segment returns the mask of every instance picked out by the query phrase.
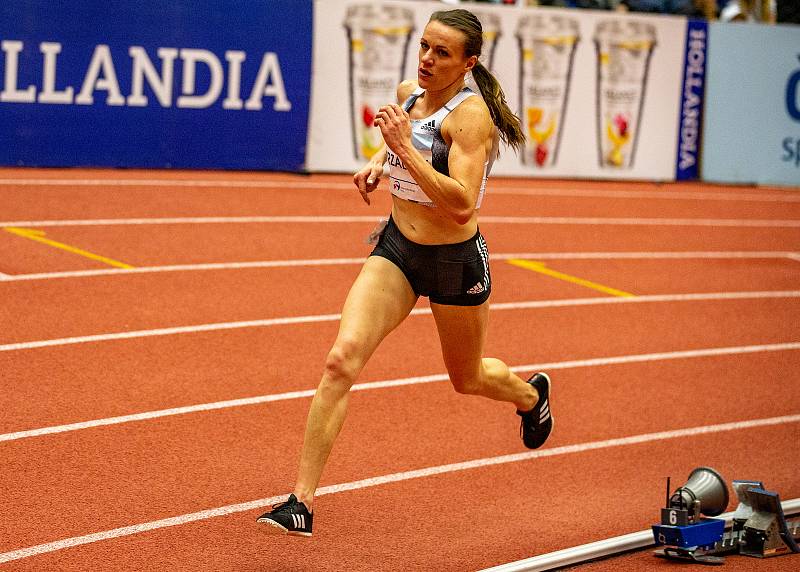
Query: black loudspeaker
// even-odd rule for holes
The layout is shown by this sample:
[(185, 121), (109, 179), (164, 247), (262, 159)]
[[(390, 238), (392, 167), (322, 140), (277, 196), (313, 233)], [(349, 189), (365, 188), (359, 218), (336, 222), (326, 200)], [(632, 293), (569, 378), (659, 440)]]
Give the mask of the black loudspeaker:
[(669, 506), (674, 509), (686, 509), (691, 516), (693, 512), (695, 518), (689, 517), (691, 523), (701, 514), (712, 517), (723, 513), (727, 507), (729, 500), (729, 494), (727, 486), (723, 478), (713, 469), (706, 467), (698, 467), (691, 472), (685, 485), (677, 489), (669, 499)]

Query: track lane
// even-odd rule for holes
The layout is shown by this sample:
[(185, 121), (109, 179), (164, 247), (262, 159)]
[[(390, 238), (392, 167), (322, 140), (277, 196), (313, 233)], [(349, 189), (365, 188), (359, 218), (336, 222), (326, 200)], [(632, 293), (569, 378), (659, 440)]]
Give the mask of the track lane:
[[(12, 186), (21, 181), (27, 181), (32, 187), (47, 184), (72, 187), (76, 185), (101, 186), (107, 181), (125, 181), (126, 186), (140, 181), (148, 186), (194, 186), (193, 180), (232, 185), (240, 183), (249, 184), (253, 181), (277, 181), (288, 182), (320, 180), (351, 182), (352, 177), (348, 174), (315, 173), (302, 175), (280, 172), (161, 169), (157, 170), (137, 169), (118, 170), (103, 168), (24, 168), (3, 167), (0, 184)], [(796, 195), (794, 190), (785, 186), (744, 186), (736, 184), (706, 183), (696, 181), (652, 182), (637, 180), (571, 180), (507, 177), (493, 176), (491, 180), (494, 184), (516, 186), (521, 182), (550, 189), (569, 189), (586, 184), (613, 192), (618, 192), (622, 186), (639, 191), (662, 191), (666, 188), (674, 188), (679, 191), (688, 192), (701, 191), (705, 194), (729, 195), (733, 192)]]
[[(259, 214), (284, 215), (365, 214), (390, 207), (388, 186), (383, 185), (370, 197), (376, 200), (369, 208), (363, 204), (354, 186), (344, 181), (332, 183), (299, 181), (293, 186), (276, 184), (260, 189), (198, 188), (108, 188), (103, 190), (112, 204), (101, 209), (93, 208), (101, 218), (244, 216)], [(704, 218), (712, 205), (716, 218), (747, 219), (800, 219), (800, 202), (796, 194), (781, 201), (778, 195), (769, 194), (767, 199), (759, 202), (757, 193), (742, 195), (743, 201), (734, 201), (720, 193), (718, 201), (705, 194), (700, 199), (688, 192), (686, 199), (676, 198), (676, 192), (669, 189), (640, 195), (635, 191), (593, 191), (593, 185), (561, 193), (525, 183), (506, 188), (490, 183), (482, 210), (484, 216), (508, 213), (534, 213), (538, 216), (568, 216), (589, 217), (643, 217), (688, 218)], [(56, 188), (43, 190), (24, 189), (9, 191), (16, 204), (1, 220), (19, 220), (84, 219), (86, 209), (81, 207), (96, 201), (97, 188), (77, 189)], [(60, 208), (42, 208), (41, 204), (51, 204), (58, 201), (69, 203)], [(292, 190), (285, 193), (286, 186)]]
[[(562, 260), (544, 261), (546, 266), (567, 274), (587, 279), (603, 285), (608, 285), (638, 295), (658, 294), (667, 290), (671, 292), (703, 292), (746, 291), (757, 285), (760, 290), (790, 290), (800, 285), (800, 262), (788, 259), (697, 259), (693, 260)], [(526, 277), (524, 272), (510, 274), (504, 278), (515, 285)]]
[(87, 270), (102, 267), (98, 262), (61, 250), (57, 249), (11, 234), (0, 229), (0, 272), (11, 275), (26, 273), (30, 269), (68, 268), (75, 270)]
[[(77, 177), (68, 173), (33, 170), (20, 177), (21, 184), (14, 185), (6, 170), (0, 170), (4, 181), (0, 185), (4, 197), (8, 197), (8, 206), (4, 205), (3, 220), (24, 219), (85, 218), (88, 208), (95, 218), (117, 218), (159, 216), (238, 216), (259, 213), (305, 214), (330, 213), (332, 205), (348, 205), (357, 210), (360, 200), (350, 177), (323, 175), (303, 176), (273, 173), (228, 173), (172, 171), (133, 171), (80, 172)], [(377, 196), (377, 205), (389, 205), (388, 197)], [(191, 179), (201, 179), (203, 184), (191, 185)], [(23, 183), (32, 179), (38, 184), (31, 185)], [(121, 179), (127, 184), (115, 185), (115, 181)], [(135, 185), (135, 179), (142, 179), (142, 185)], [(55, 180), (50, 184), (43, 184), (49, 179)], [(246, 186), (231, 187), (238, 183)]]
[[(182, 416), (3, 443), (4, 463), (0, 496), (15, 509), (5, 513), (0, 532), (0, 550), (6, 551), (9, 542), (30, 544), (163, 517), (279, 494), (292, 484), (309, 400), (304, 399)], [(800, 386), (785, 387), (785, 371), (798, 368), (799, 352), (793, 351), (571, 369), (554, 372), (553, 410), (559, 424), (550, 447), (673, 429), (800, 413)], [(323, 485), (431, 466), (522, 451), (512, 406), (456, 395), (446, 382), (353, 393), (348, 420), (327, 468)], [(786, 456), (794, 446), (797, 423), (776, 429)], [(773, 395), (778, 387), (782, 399), (753, 399), (754, 395)], [(724, 451), (738, 459), (739, 448), (731, 446)], [(48, 522), (48, 514), (57, 514), (61, 517)]]
[[(786, 434), (772, 427), (749, 430), (746, 434), (737, 432), (707, 435), (532, 460), (397, 483), (319, 498), (317, 505), (318, 514), (313, 541), (266, 536), (251, 522), (258, 510), (68, 549), (7, 564), (7, 569), (72, 569), (112, 560), (127, 569), (162, 567), (179, 570), (196, 568), (257, 570), (319, 570), (476, 569), (614, 535), (620, 530), (628, 532), (643, 529), (653, 521), (662, 501), (664, 475), (687, 475), (698, 457), (729, 478), (753, 478), (773, 456), (784, 455), (791, 464), (800, 461), (797, 450), (783, 451), (780, 445)], [(772, 472), (772, 484), (792, 496), (800, 491), (790, 469)], [(631, 466), (630, 458), (648, 456), (649, 462)], [(494, 526), (501, 515), (508, 515), (510, 526)], [(508, 489), (520, 491), (510, 506)], [(728, 445), (735, 438), (738, 456)]]
[[(519, 194), (497, 187), (489, 186), (482, 214), (489, 215), (513, 212), (534, 213), (538, 216), (562, 216), (568, 212), (569, 216), (602, 217), (615, 216), (650, 218), (654, 216), (668, 218), (705, 218), (711, 209), (715, 218), (742, 218), (767, 219), (800, 218), (800, 204), (793, 200), (785, 202), (760, 202), (756, 200), (743, 200), (739, 202), (709, 198), (700, 200), (688, 197), (684, 200), (674, 198), (672, 186), (667, 186), (662, 189), (665, 198), (657, 199), (658, 191), (646, 200), (634, 198), (630, 195), (598, 197), (585, 196), (524, 194), (524, 189)], [(796, 194), (786, 199), (800, 199)], [(591, 192), (594, 186), (589, 186), (587, 191)], [(627, 188), (622, 184), (621, 189)]]
[[(45, 281), (0, 283), (0, 292), (5, 302), (0, 313), (0, 324), (7, 324), (0, 333), (0, 343), (147, 329), (246, 320), (337, 313), (361, 267), (355, 264), (324, 267), (253, 269), (191, 273), (150, 274)], [(20, 313), (34, 304), (37, 311), (19, 319)]]
[[(105, 172), (33, 171), (13, 173), (1, 170), (0, 189), (10, 198), (8, 214), (39, 214), (39, 218), (51, 218), (55, 215), (83, 217), (85, 204), (101, 216), (141, 216), (170, 214), (217, 215), (251, 214), (246, 209), (258, 209), (281, 214), (331, 211), (331, 198), (344, 209), (361, 203), (349, 175), (318, 175), (305, 176), (269, 173), (206, 173), (174, 171), (153, 173), (145, 171)], [(774, 216), (797, 204), (798, 194), (784, 188), (741, 188), (680, 183), (658, 184), (627, 181), (557, 181), (492, 177), (484, 212), (520, 212), (559, 213), (568, 212), (585, 216), (622, 213), (626, 216), (650, 216), (655, 204), (657, 211), (676, 216), (695, 216), (707, 209), (702, 205), (713, 205), (714, 211), (731, 216)], [(374, 195), (379, 204), (388, 204), (386, 185)], [(109, 200), (97, 205), (98, 187)], [(730, 201), (731, 196), (743, 197), (741, 201)]]
[[(0, 352), (0, 370), (17, 391), (0, 393), (0, 408), (7, 412), (0, 421), (2, 433), (187, 405), (316, 388), (326, 352), (335, 338), (338, 322), (327, 322), (134, 339), (5, 352)], [(512, 365), (517, 365), (666, 351), (799, 341), (793, 324), (800, 323), (800, 306), (795, 299), (764, 299), (662, 303), (613, 304), (492, 312), (486, 355), (496, 355)], [(412, 316), (384, 341), (361, 374), (361, 382), (444, 373), (435, 326), (431, 315)]]
[[(136, 274), (30, 281), (0, 282), (0, 294), (5, 302), (0, 309), (0, 344), (189, 325), (296, 316), (338, 313), (349, 289), (360, 269), (360, 263), (340, 265)], [(794, 290), (800, 285), (800, 262), (787, 259), (751, 259), (713, 260), (545, 260), (548, 268), (638, 295), (678, 293)], [(492, 261), (493, 288), (492, 303), (505, 303), (517, 301), (579, 298), (605, 295), (586, 287), (513, 266), (502, 259)], [(26, 312), (34, 305), (37, 312)]]
[[(380, 217), (388, 214), (388, 210), (374, 210), (357, 215), (368, 218), (359, 222), (281, 222), (259, 223), (167, 224), (43, 227), (50, 238), (136, 266), (146, 266), (231, 261), (313, 259), (323, 256), (319, 246), (325, 244), (325, 252), (334, 252), (336, 257), (365, 257), (371, 250), (363, 241)], [(727, 250), (796, 250), (800, 239), (800, 227), (745, 227), (725, 226), (703, 227), (659, 225), (510, 224), (483, 221), (480, 226), (492, 252), (584, 252), (684, 250), (690, 251)], [(4, 231), (0, 236), (0, 266), (5, 274), (20, 274), (85, 268), (83, 261), (67, 266), (60, 252), (50, 265), (40, 256), (27, 261), (16, 258), (15, 251), (20, 242), (32, 242)], [(42, 253), (56, 250), (44, 245), (35, 245)], [(94, 269), (104, 267), (100, 263), (89, 261)]]

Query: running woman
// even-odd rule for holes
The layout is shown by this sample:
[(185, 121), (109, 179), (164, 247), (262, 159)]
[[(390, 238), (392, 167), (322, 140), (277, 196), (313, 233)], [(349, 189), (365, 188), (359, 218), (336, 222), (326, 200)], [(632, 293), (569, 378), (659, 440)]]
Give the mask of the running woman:
[[(355, 185), (367, 205), (388, 162), (393, 206), (387, 225), (379, 233), (379, 240), (351, 288), (344, 304), (338, 335), (326, 359), (323, 375), (310, 407), (294, 494), (257, 519), (272, 531), (304, 536), (312, 535), (313, 503), (323, 470), (346, 415), (350, 388), (381, 341), (408, 316), (420, 296), (427, 296), (438, 331), (443, 359), (453, 386), (457, 392), (515, 404), (521, 420), (520, 431), (524, 445), (533, 449), (543, 446), (554, 424), (549, 406), (550, 378), (544, 373), (534, 373), (526, 383), (497, 358), (482, 357), (488, 322), (491, 285), (487, 246), (478, 228), (478, 216), (488, 174), (498, 151), (499, 138), (516, 150), (525, 142), (519, 120), (509, 108), (497, 79), (479, 62), (483, 38), (480, 21), (467, 9), (434, 12), (423, 32), (419, 47), (417, 80), (402, 81), (397, 90), (398, 103), (381, 107), (374, 121), (384, 138), (384, 145), (354, 177)], [(480, 91), (480, 96), (465, 85), (465, 77), (470, 71)]]

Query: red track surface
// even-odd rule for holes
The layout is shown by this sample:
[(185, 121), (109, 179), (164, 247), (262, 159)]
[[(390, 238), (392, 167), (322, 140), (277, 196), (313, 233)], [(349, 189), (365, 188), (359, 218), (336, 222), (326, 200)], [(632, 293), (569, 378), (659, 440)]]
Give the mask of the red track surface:
[[(493, 260), (493, 309), (488, 351), (515, 366), (551, 364), (556, 430), (541, 455), (501, 457), (526, 452), (519, 441), (513, 407), (455, 394), (441, 377), (429, 383), (410, 378), (444, 373), (433, 320), (427, 313), (410, 317), (379, 349), (359, 383), (408, 380), (404, 385), (367, 387), (353, 394), (348, 420), (324, 475), (313, 540), (268, 536), (253, 521), (274, 498), (288, 494), (293, 484), (307, 406), (337, 326), (336, 317), (359, 263), (242, 268), (154, 270), (165, 265), (364, 258), (371, 222), (245, 222), (79, 225), (73, 221), (191, 217), (325, 216), (378, 217), (389, 209), (385, 191), (367, 208), (343, 177), (236, 173), (0, 170), (0, 223), (44, 230), (48, 239), (151, 271), (72, 276), (59, 273), (112, 267), (69, 251), (0, 231), (0, 446), (0, 562), (9, 570), (474, 570), (644, 529), (658, 520), (666, 475), (678, 483), (696, 466), (709, 465), (730, 479), (761, 479), (784, 499), (800, 498), (800, 225), (800, 194), (786, 189), (544, 181), (498, 180), (491, 185), (482, 216), (570, 217), (560, 224), (481, 223), (492, 253), (611, 253), (598, 258), (542, 259), (559, 272), (641, 296), (707, 293), (705, 299), (653, 299), (616, 303), (599, 291)], [(584, 566), (586, 570), (665, 570), (669, 564), (642, 553)], [(728, 559), (727, 570), (796, 570), (800, 557), (787, 556), (763, 562), (741, 557)], [(672, 219), (673, 224), (576, 224), (575, 218)], [(698, 252), (740, 253), (664, 258), (651, 253)], [(673, 219), (705, 219), (709, 225), (682, 225)], [(742, 292), (785, 292), (773, 295), (721, 296)], [(762, 221), (754, 227), (722, 221)], [(292, 324), (262, 321), (296, 317)], [(164, 410), (197, 405), (185, 413)], [(148, 412), (151, 419), (125, 417)]]

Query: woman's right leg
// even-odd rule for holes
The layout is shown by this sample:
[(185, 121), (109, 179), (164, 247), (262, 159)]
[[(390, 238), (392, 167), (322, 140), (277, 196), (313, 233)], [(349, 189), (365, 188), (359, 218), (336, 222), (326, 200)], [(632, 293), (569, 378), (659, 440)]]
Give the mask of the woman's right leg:
[(328, 457), (345, 419), (350, 389), (369, 358), (385, 336), (401, 323), (414, 307), (417, 297), (401, 270), (391, 262), (379, 256), (370, 256), (350, 290), (344, 305), (338, 335), (326, 361), (323, 375), (310, 407), (300, 461), (299, 472), (294, 494), (311, 511), (315, 493)]

